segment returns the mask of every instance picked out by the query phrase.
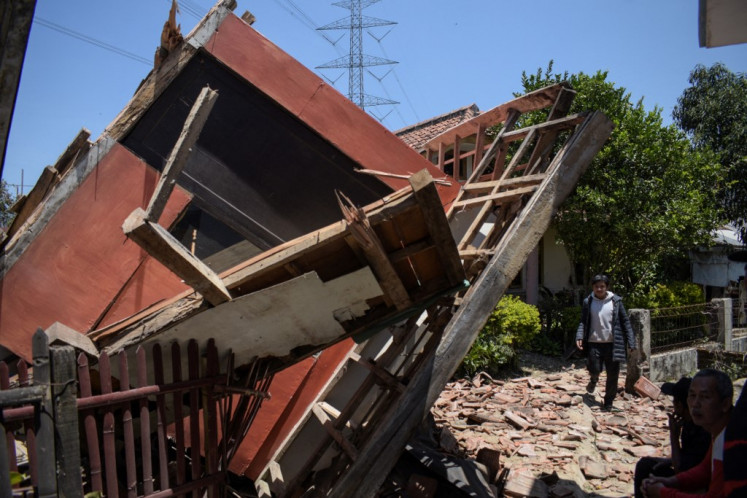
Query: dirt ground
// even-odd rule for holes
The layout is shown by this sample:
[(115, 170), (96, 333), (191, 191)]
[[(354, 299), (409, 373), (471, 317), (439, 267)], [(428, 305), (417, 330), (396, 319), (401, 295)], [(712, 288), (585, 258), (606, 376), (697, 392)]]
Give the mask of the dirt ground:
[[(605, 377), (603, 373), (595, 393), (590, 395), (584, 390), (589, 378), (582, 359), (567, 361), (525, 352), (521, 360), (521, 373), (496, 380), (481, 373), (471, 380), (465, 379), (449, 383), (431, 411), (441, 432), (440, 442), (442, 451), (479, 461), (487, 454), (499, 455), (500, 469), (509, 469), (503, 491), (506, 496), (531, 496), (576, 497), (598, 496), (615, 497), (632, 495), (634, 466), (641, 456), (669, 456), (667, 412), (671, 410), (671, 399), (663, 394), (656, 399), (623, 393), (625, 370), (621, 371), (615, 407), (620, 411), (606, 412), (601, 409)], [(500, 482), (490, 474), (489, 479)]]

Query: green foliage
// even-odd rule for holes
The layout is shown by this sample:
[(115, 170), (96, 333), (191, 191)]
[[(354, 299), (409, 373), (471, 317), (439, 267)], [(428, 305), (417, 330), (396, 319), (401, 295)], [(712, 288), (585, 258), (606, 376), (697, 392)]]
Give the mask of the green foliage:
[(28, 475), (20, 473), (16, 471), (10, 471), (9, 474), (10, 480), (10, 484), (14, 486), (19, 485), (29, 477)]
[(16, 199), (11, 194), (6, 182), (4, 180), (0, 180), (0, 229), (7, 228), (15, 215), (10, 209)]
[[(710, 244), (710, 233), (721, 221), (713, 187), (720, 182), (721, 168), (714, 153), (706, 150), (693, 151), (685, 135), (674, 126), (663, 126), (660, 108), (647, 112), (641, 99), (634, 104), (628, 91), (607, 80), (608, 74), (600, 71), (592, 75), (581, 73), (570, 75), (553, 73), (551, 61), (546, 70), (530, 75), (522, 74), (523, 94), (567, 79), (577, 93), (570, 113), (600, 109), (615, 125), (612, 135), (580, 180), (575, 191), (561, 207), (554, 221), (560, 242), (564, 244), (572, 260), (588, 270), (581, 285), (588, 281), (592, 273), (604, 272), (611, 277), (616, 292), (627, 296), (640, 294), (658, 282), (668, 282), (685, 276), (688, 250), (696, 246)], [(545, 119), (542, 114), (529, 117), (533, 121)]]
[[(533, 351), (545, 354), (560, 354), (567, 348), (575, 343), (575, 335), (580, 318), (581, 308), (574, 305), (573, 291), (564, 290), (553, 295), (549, 294), (540, 301), (539, 308), (542, 326), (541, 338), (536, 338), (533, 342), (531, 347)], [(547, 343), (553, 344), (550, 347)]]
[(721, 63), (717, 63), (709, 68), (699, 64), (691, 72), (689, 82), (692, 86), (684, 90), (673, 112), (673, 117), (681, 129), (688, 134), (697, 150), (712, 150), (719, 154), (725, 180), (720, 186), (720, 199), (727, 219), (733, 222), (740, 230), (740, 236), (743, 242), (747, 242), (747, 76), (743, 73), (733, 73)]
[(689, 282), (680, 281), (669, 284), (656, 284), (644, 295), (635, 300), (629, 301), (631, 308), (653, 309), (677, 307), (692, 304), (705, 303), (705, 296), (702, 289), (699, 285)]
[(541, 328), (539, 313), (536, 307), (525, 303), (515, 296), (507, 295), (502, 298), (491, 315), (463, 362), (460, 368), (461, 373), (471, 376), (480, 371), (485, 371), (492, 375), (507, 367), (516, 367), (518, 359), (516, 351), (521, 347), (528, 347)]

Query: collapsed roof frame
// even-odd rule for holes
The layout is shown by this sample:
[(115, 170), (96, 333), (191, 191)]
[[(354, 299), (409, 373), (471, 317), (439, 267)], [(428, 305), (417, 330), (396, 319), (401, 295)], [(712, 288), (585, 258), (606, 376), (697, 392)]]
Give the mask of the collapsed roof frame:
[[(341, 391), (329, 385), (309, 410), (308, 418), (280, 445), (258, 477), (257, 488), (260, 494), (272, 492), (279, 496), (288, 496), (311, 487), (328, 496), (373, 496), (394, 465), (399, 454), (465, 356), (495, 306), (545, 232), (553, 216), (613, 130), (613, 123), (600, 112), (587, 112), (566, 117), (575, 93), (566, 83), (529, 93), (464, 123), (433, 139), (425, 149), (438, 152), (436, 162), (443, 171), (447, 150), (460, 150), (460, 140), (475, 144), (471, 151), (461, 152), (456, 164), (471, 155), (477, 165), (447, 214), (471, 285), (463, 296), (435, 303), (421, 320), (413, 320), (386, 332), (392, 337), (384, 345), (367, 350), (361, 347), (348, 356), (348, 365), (362, 365), (365, 372), (362, 376), (349, 366), (342, 375), (357, 379), (336, 381), (359, 386), (340, 406)], [(522, 114), (548, 108), (545, 122), (514, 130)], [(307, 425), (323, 427), (310, 453)], [(492, 140), (486, 136), (488, 129), (500, 124), (502, 128)], [(299, 451), (304, 454), (302, 465), (297, 464)]]

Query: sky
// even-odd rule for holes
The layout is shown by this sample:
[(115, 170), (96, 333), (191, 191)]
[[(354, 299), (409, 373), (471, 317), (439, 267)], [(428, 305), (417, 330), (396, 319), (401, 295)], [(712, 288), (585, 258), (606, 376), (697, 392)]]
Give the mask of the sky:
[[(689, 74), (698, 63), (708, 66), (720, 61), (735, 73), (747, 73), (747, 44), (707, 49), (698, 47), (698, 0), (521, 0), (381, 0), (366, 7), (362, 15), (395, 23), (366, 29), (362, 39), (364, 53), (398, 62), (394, 64), (365, 68), (364, 93), (400, 103), (366, 108), (387, 128), (393, 131), (474, 103), (484, 111), (512, 99), (514, 92), (521, 92), (521, 72), (533, 73), (554, 61), (554, 73), (608, 71), (608, 80), (628, 90), (634, 103), (641, 98), (647, 111), (659, 106), (666, 124), (672, 123), (671, 113), (688, 82)], [(168, 16), (171, 0), (37, 0), (2, 173), (13, 193), (27, 193), (45, 167), (55, 162), (82, 127), (91, 131), (91, 140), (96, 140), (132, 97), (141, 81), (149, 74), (163, 24)], [(348, 53), (349, 31), (315, 29), (350, 16), (348, 9), (333, 5), (331, 0), (239, 0), (234, 13), (240, 17), (247, 10), (255, 15), (254, 29), (347, 95), (348, 74), (346, 69), (315, 69)], [(214, 4), (213, 0), (181, 0), (177, 20), (185, 36)]]

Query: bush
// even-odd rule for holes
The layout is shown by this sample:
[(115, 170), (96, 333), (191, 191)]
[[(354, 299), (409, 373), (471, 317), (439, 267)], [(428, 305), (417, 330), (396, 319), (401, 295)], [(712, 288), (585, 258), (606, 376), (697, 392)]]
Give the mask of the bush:
[(541, 301), (539, 307), (542, 324), (542, 332), (532, 341), (531, 350), (543, 354), (558, 355), (575, 343), (575, 335), (580, 319), (581, 307), (574, 305), (574, 295), (572, 291), (563, 289), (554, 295), (548, 291)]
[(674, 282), (670, 284), (658, 284), (649, 290), (647, 294), (641, 297), (630, 304), (629, 308), (640, 308), (647, 309), (668, 308), (694, 304), (705, 303), (705, 297), (702, 289), (699, 285), (689, 282)]
[(471, 376), (480, 371), (485, 371), (491, 374), (498, 373), (502, 369), (516, 367), (518, 363), (517, 349), (529, 346), (532, 340), (541, 329), (539, 313), (536, 307), (525, 303), (515, 296), (508, 295), (503, 297), (494, 310), (460, 367), (461, 373)]

